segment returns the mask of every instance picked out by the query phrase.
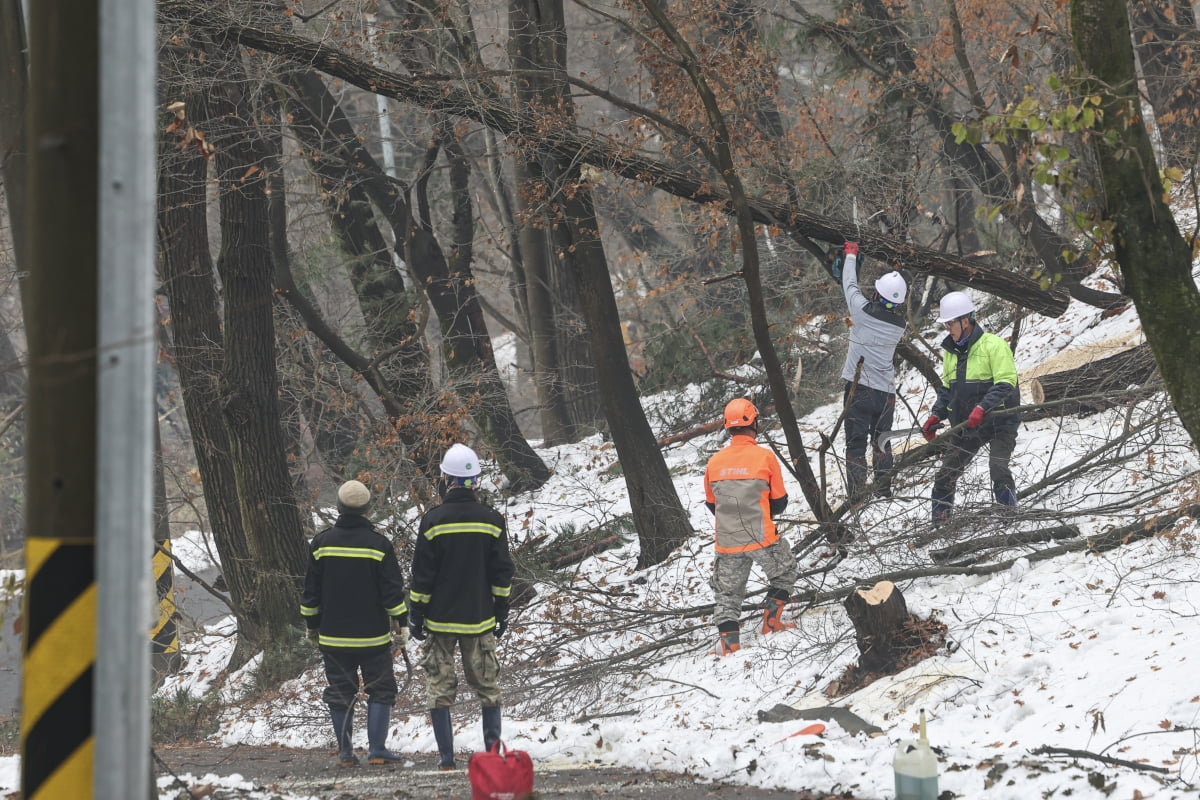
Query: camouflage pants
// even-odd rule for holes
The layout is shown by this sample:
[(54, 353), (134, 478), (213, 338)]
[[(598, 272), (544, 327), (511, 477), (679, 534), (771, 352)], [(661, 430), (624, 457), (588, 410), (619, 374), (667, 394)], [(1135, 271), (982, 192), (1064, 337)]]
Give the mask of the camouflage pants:
[(758, 564), (766, 574), (770, 587), (791, 593), (798, 577), (796, 560), (789, 544), (782, 537), (777, 543), (761, 549), (740, 553), (717, 553), (713, 576), (710, 584), (714, 592), (715, 606), (713, 621), (718, 625), (724, 622), (735, 622), (739, 620), (746, 587), (753, 564)]
[(499, 668), (495, 638), (492, 632), (476, 635), (431, 633), (424, 646), (419, 665), (425, 671), (428, 703), (430, 709), (451, 706), (455, 701), (458, 683), (455, 664), (455, 649), (460, 650), (464, 674), (467, 682), (475, 692), (482, 706), (500, 706), (501, 694), (498, 684)]

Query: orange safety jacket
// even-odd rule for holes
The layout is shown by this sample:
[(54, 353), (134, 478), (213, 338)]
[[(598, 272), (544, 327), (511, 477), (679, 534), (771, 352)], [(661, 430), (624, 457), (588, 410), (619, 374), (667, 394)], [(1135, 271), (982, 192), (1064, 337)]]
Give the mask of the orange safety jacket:
[(780, 508), (786, 504), (787, 493), (784, 487), (781, 466), (773, 452), (757, 444), (753, 435), (734, 435), (729, 445), (711, 457), (706, 468), (704, 482), (706, 501), (716, 518), (715, 546), (718, 553), (739, 553), (761, 549), (776, 543), (779, 538), (772, 516), (772, 507)]

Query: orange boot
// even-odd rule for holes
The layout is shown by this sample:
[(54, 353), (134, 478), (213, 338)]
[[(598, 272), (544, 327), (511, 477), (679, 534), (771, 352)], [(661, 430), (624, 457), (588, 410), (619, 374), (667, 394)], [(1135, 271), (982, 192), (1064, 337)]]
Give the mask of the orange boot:
[(783, 611), (788, 599), (786, 595), (780, 597), (778, 592), (771, 590), (768, 595), (763, 613), (763, 622), (761, 632), (765, 634), (781, 631), (797, 627), (795, 623), (784, 623), (781, 618)]
[(740, 634), (736, 622), (727, 622), (718, 626), (719, 637), (716, 648), (712, 653), (719, 656), (726, 656), (741, 649), (740, 644)]

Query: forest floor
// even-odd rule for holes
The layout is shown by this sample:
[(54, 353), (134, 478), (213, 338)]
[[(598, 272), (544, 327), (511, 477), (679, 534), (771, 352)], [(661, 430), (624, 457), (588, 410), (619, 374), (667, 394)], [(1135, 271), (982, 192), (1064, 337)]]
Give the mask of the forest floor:
[[(438, 771), (436, 754), (420, 755), (396, 765), (339, 767), (332, 751), (249, 746), (169, 745), (155, 747), (155, 772), (160, 778), (160, 796), (189, 800), (200, 797), (233, 800), (264, 792), (336, 800), (471, 800), (465, 762), (456, 771)], [(638, 772), (612, 765), (589, 767), (535, 763), (534, 795), (539, 800), (607, 797), (655, 800), (696, 800), (704, 798), (736, 798), (740, 800), (763, 800), (788, 797), (792, 800), (834, 800), (834, 796), (769, 790), (700, 780), (694, 777), (658, 771)], [(228, 776), (239, 774), (254, 787), (241, 794), (225, 787), (214, 789), (205, 785), (206, 775)], [(161, 778), (168, 776), (190, 776), (171, 787), (163, 788)], [(855, 800), (839, 793), (836, 800)], [(178, 789), (178, 795), (168, 794), (168, 788)]]

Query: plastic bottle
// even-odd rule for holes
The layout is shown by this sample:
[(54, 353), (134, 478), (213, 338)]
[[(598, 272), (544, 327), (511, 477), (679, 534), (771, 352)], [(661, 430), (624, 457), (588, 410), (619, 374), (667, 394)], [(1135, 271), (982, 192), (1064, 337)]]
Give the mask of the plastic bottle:
[(920, 709), (919, 737), (917, 741), (908, 740), (899, 742), (893, 762), (896, 800), (938, 800), (938, 770), (937, 759), (927, 739), (925, 711)]

